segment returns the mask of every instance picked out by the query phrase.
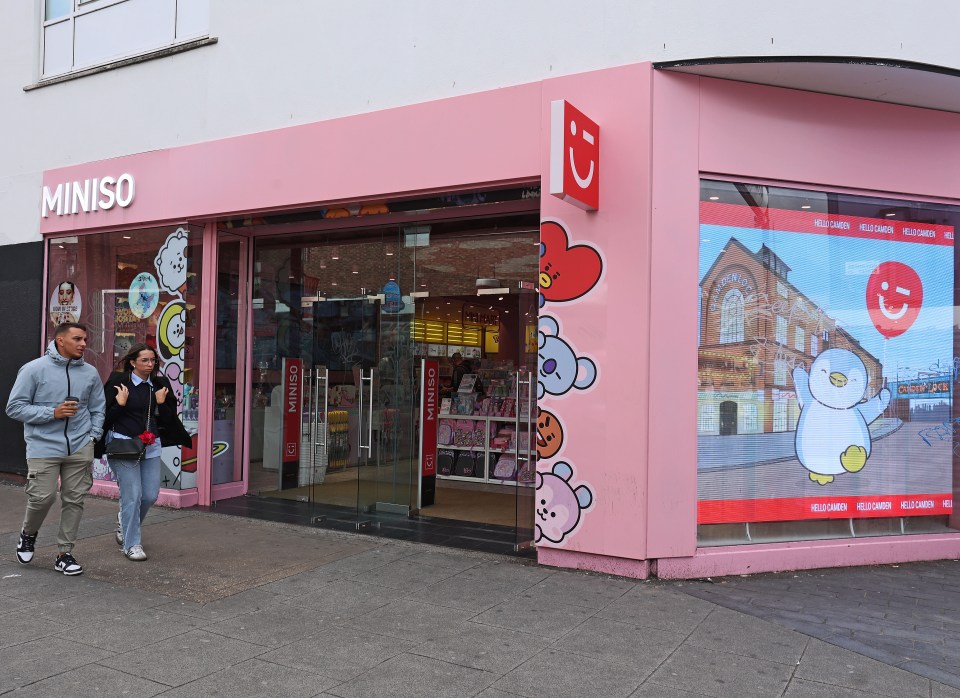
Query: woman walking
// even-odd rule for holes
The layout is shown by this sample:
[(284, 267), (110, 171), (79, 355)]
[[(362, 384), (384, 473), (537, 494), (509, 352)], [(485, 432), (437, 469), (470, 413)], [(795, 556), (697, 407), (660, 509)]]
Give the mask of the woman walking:
[[(160, 458), (162, 446), (191, 446), (191, 438), (177, 416), (177, 404), (167, 379), (160, 374), (156, 350), (144, 343), (138, 343), (123, 357), (119, 371), (111, 374), (104, 386), (106, 405), (104, 436), (98, 444), (96, 456), (106, 452), (109, 464), (117, 479), (120, 496), (120, 513), (116, 538), (127, 558), (136, 561), (146, 560), (147, 556), (141, 543), (141, 524), (158, 497), (160, 486)], [(138, 455), (132, 452), (141, 444), (143, 452)]]

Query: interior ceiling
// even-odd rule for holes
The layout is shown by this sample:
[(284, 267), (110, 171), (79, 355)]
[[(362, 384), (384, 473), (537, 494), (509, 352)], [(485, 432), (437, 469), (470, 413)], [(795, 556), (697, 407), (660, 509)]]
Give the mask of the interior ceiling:
[(828, 57), (793, 57), (771, 58), (744, 57), (740, 58), (710, 58), (655, 64), (658, 69), (788, 88), (960, 113), (960, 71), (926, 64), (870, 58)]

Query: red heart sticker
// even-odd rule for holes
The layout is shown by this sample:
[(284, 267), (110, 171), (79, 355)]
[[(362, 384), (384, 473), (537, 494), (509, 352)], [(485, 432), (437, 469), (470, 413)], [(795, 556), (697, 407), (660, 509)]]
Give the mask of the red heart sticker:
[(569, 240), (566, 230), (559, 224), (553, 221), (541, 223), (540, 270), (539, 279), (540, 291), (543, 301), (558, 302), (570, 301), (583, 296), (597, 284), (602, 272), (602, 261), (598, 251), (588, 245), (579, 245), (569, 246)]

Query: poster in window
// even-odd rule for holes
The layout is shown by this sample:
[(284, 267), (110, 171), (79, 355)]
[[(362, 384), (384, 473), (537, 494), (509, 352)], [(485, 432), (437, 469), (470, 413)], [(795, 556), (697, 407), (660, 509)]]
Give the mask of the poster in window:
[(698, 522), (702, 524), (950, 514), (953, 506), (953, 225), (754, 206), (705, 200), (700, 208), (700, 334), (698, 384)]

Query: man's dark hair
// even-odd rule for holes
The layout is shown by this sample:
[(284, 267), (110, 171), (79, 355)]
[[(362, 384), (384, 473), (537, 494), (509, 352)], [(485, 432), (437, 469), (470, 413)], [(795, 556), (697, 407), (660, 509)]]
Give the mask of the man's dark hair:
[(89, 330), (85, 324), (73, 322), (65, 322), (58, 325), (55, 331), (55, 337), (60, 337), (68, 333), (73, 329), (77, 329), (89, 334)]

